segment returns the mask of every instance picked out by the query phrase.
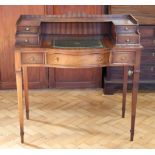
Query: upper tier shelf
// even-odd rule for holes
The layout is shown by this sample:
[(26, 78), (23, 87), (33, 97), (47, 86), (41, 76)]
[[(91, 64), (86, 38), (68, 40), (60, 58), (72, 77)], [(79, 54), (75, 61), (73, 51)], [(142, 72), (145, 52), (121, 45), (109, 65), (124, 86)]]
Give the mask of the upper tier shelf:
[(25, 25), (32, 26), (38, 26), (43, 22), (111, 22), (115, 25), (138, 25), (137, 20), (131, 15), (95, 15), (77, 14), (67, 14), (63, 15), (21, 15), (17, 22), (17, 26), (27, 26)]
[[(135, 48), (140, 46), (140, 35), (139, 30), (138, 23), (135, 18), (131, 15), (98, 15), (76, 14), (66, 14), (64, 15), (21, 15), (17, 22), (16, 41), (15, 47), (47, 47), (45, 48), (57, 47), (62, 48), (59, 46), (61, 39), (63, 42), (64, 48), (70, 48), (66, 42), (64, 46), (64, 40), (80, 39), (84, 40), (80, 45), (85, 48), (90, 44), (89, 49), (90, 47), (91, 49), (95, 39), (101, 40), (102, 44), (103, 45), (106, 36), (108, 36), (108, 42), (109, 42), (108, 46), (99, 46), (104, 49), (105, 47), (109, 48), (109, 44), (113, 49), (115, 47), (131, 47)], [(85, 39), (90, 40), (91, 44), (90, 43), (85, 45)], [(54, 40), (58, 40), (59, 44), (55, 44)], [(75, 47), (75, 43), (73, 48), (79, 48)], [(61, 44), (62, 46), (62, 41)]]

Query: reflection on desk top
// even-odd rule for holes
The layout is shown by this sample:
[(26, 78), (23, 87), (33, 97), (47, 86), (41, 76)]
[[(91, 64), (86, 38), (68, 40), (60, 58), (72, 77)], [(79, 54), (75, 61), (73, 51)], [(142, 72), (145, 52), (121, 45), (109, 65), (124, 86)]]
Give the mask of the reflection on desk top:
[(21, 15), (17, 22), (17, 25), (20, 26), (24, 25), (38, 26), (43, 22), (111, 22), (115, 25), (137, 25), (137, 20), (131, 15), (116, 15), (118, 14), (110, 15), (94, 15), (82, 14), (78, 13), (80, 14), (73, 14), (55, 15)]
[(85, 40), (87, 39), (76, 39), (72, 40), (53, 40), (53, 48), (103, 48), (104, 46), (102, 41), (101, 40), (93, 39)]

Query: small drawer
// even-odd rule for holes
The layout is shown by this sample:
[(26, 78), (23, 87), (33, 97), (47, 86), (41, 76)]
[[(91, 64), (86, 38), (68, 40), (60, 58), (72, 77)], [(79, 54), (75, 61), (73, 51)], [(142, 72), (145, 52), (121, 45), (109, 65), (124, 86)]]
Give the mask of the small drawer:
[(118, 44), (139, 44), (140, 40), (139, 42), (140, 38), (139, 40), (139, 35), (134, 35), (136, 34), (132, 35), (117, 35), (116, 39), (117, 37), (116, 42)]
[(140, 71), (141, 75), (140, 73), (140, 78), (146, 80), (154, 80), (155, 78), (155, 65), (141, 65), (141, 73)]
[(17, 35), (16, 38), (16, 43), (23, 45), (39, 45), (39, 36), (37, 35)]
[(141, 44), (145, 47), (147, 48), (154, 47), (155, 47), (155, 38), (144, 38), (146, 39), (142, 38), (141, 40)]
[(141, 39), (142, 38), (154, 37), (155, 35), (155, 26), (140, 26), (139, 30), (141, 35)]
[(137, 27), (135, 24), (134, 26), (132, 25), (133, 26), (128, 25), (124, 26), (126, 25), (122, 26), (116, 26), (116, 32), (121, 34), (121, 33), (125, 34), (124, 33), (126, 34), (131, 33), (135, 33), (137, 31)]
[(112, 52), (112, 63), (114, 64), (118, 64), (122, 63), (127, 64), (134, 64), (135, 60), (135, 52)]
[(48, 53), (47, 56), (47, 63), (48, 65), (64, 67), (91, 67), (104, 66), (108, 64), (109, 64), (109, 57), (110, 53), (108, 52), (109, 53), (99, 54), (86, 54), (78, 55), (80, 54), (74, 55), (69, 54), (53, 53)]
[(141, 64), (145, 64), (143, 65), (148, 64), (155, 64), (155, 50), (151, 49), (146, 49), (142, 50), (141, 60)]
[(25, 34), (30, 33), (38, 33), (39, 31), (39, 27), (35, 26), (18, 26), (17, 29), (17, 33), (27, 33)]
[(21, 56), (21, 63), (24, 64), (43, 64), (44, 62), (44, 54), (42, 53), (22, 53)]

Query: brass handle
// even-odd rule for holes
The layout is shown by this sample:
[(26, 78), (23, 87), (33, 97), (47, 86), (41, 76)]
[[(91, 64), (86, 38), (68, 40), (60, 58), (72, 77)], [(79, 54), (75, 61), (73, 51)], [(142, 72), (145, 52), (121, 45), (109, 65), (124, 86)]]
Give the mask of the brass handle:
[(155, 55), (154, 51), (152, 54), (153, 58)]
[(24, 42), (27, 43), (30, 41), (27, 39), (25, 39)]
[(26, 27), (25, 30), (28, 31), (31, 29), (28, 27)]
[(103, 62), (103, 57), (99, 56), (98, 59), (99, 62)]
[(151, 70), (152, 73), (154, 71), (154, 67), (151, 67), (150, 71)]
[(59, 61), (59, 57), (55, 57), (55, 61), (59, 62), (57, 61)]
[(121, 57), (122, 62), (124, 60), (126, 60), (126, 57)]
[(30, 59), (31, 61), (35, 61), (35, 57), (33, 55)]
[(125, 42), (128, 43), (130, 42), (130, 39), (126, 39)]
[(128, 76), (132, 76), (133, 75), (133, 71), (131, 70), (128, 71)]
[(126, 32), (128, 29), (127, 25), (125, 28)]

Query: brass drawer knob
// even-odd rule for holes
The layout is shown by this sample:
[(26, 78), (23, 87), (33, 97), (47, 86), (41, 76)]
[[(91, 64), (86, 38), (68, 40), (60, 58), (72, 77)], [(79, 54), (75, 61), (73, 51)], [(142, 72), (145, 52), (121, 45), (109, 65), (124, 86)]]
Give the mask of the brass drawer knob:
[(27, 43), (30, 41), (27, 39), (25, 39), (24, 42)]
[(126, 39), (125, 42), (128, 43), (130, 42), (130, 39)]
[(98, 59), (99, 62), (103, 62), (103, 57), (99, 56)]
[(26, 27), (25, 30), (28, 31), (31, 29), (28, 27)]
[(55, 61), (58, 62), (59, 61), (59, 57), (55, 57)]
[(122, 62), (123, 61), (126, 60), (126, 57), (121, 57)]
[(29, 59), (33, 62), (35, 61), (35, 57), (33, 56)]
[(128, 27), (126, 25), (125, 30), (128, 31)]
[(128, 76), (132, 76), (133, 75), (133, 71), (131, 70), (128, 71)]
[(151, 67), (150, 71), (151, 70), (152, 73), (154, 71), (154, 67)]

